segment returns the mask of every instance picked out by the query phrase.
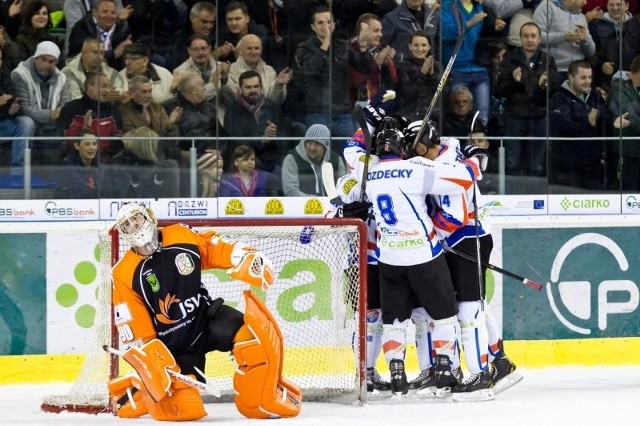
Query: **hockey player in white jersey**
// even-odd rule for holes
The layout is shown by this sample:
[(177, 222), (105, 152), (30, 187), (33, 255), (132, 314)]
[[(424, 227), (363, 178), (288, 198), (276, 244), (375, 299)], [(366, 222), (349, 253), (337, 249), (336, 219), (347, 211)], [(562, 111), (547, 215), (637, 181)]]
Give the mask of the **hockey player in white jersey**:
[(339, 178), (336, 184), (336, 191), (340, 201), (337, 216), (344, 217), (359, 218), (367, 224), (367, 290), (366, 327), (366, 352), (367, 392), (387, 391), (391, 389), (390, 383), (381, 377), (375, 367), (382, 348), (382, 320), (376, 239), (376, 226), (371, 203), (360, 199), (361, 187), (358, 179), (353, 174), (348, 174)]
[[(484, 278), (487, 268), (482, 269), (482, 278), (479, 282), (478, 266), (452, 253), (445, 254), (455, 288), (458, 302), (458, 318), (461, 330), (461, 338), (465, 359), (470, 376), (465, 382), (452, 386), (452, 392), (460, 394), (458, 399), (490, 399), (494, 396), (492, 388), (506, 376), (514, 372), (515, 366), (505, 355), (495, 324), (488, 328), (486, 317), (490, 314), (483, 304), (486, 291)], [(476, 184), (463, 194), (429, 196), (434, 204), (431, 215), (437, 235), (448, 245), (475, 257), (476, 251), (476, 230), (480, 247), (481, 263), (488, 263), (493, 243), (487, 224), (476, 219), (478, 192)], [(434, 123), (429, 122), (423, 138), (417, 141), (413, 147), (411, 155), (420, 155), (438, 162), (462, 161), (472, 168), (477, 180), (482, 179), (482, 172), (486, 167), (487, 156), (485, 150), (470, 144), (461, 152), (459, 140), (453, 138), (439, 137)], [(421, 373), (422, 381), (414, 385), (420, 388), (434, 385), (430, 369)], [(405, 132), (407, 139), (414, 140), (422, 122), (410, 123)], [(496, 347), (490, 348), (489, 334), (495, 338)], [(419, 355), (425, 356), (423, 351), (419, 351)]]
[[(379, 265), (383, 327), (383, 351), (391, 372), (391, 388), (394, 393), (404, 394), (408, 392), (408, 384), (404, 366), (404, 358), (406, 346), (406, 333), (415, 299), (431, 314), (434, 326), (432, 336), (435, 352), (439, 362), (436, 371), (436, 388), (449, 388), (459, 382), (452, 374), (451, 362), (456, 363), (457, 308), (453, 286), (440, 243), (427, 213), (426, 194), (442, 194), (463, 193), (473, 185), (473, 173), (460, 163), (438, 163), (418, 157), (407, 160), (401, 159), (405, 140), (397, 122), (393, 117), (384, 117), (385, 124), (379, 129), (374, 141), (376, 154), (379, 160), (370, 162), (367, 177), (366, 196), (372, 202), (378, 230)], [(347, 161), (356, 176), (361, 175), (364, 167), (363, 155), (354, 155), (355, 161)], [(345, 159), (348, 154), (345, 148)]]

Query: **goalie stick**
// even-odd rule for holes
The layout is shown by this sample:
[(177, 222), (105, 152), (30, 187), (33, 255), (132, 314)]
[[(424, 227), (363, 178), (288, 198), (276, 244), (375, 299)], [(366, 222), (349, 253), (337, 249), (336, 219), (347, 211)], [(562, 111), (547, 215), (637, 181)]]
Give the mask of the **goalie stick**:
[[(543, 289), (543, 285), (539, 283), (529, 279), (523, 277), (488, 263), (483, 262), (482, 265), (503, 275), (513, 278), (534, 289), (540, 291)], [(460, 257), (474, 263), (478, 261), (472, 256), (465, 253), (459, 251), (450, 247), (445, 243), (442, 245), (444, 250)]]
[(452, 52), (452, 54), (444, 70), (435, 92), (434, 93), (423, 120), (420, 128), (416, 135), (415, 139), (413, 143), (413, 149), (415, 147), (422, 137), (428, 121), (433, 112), (438, 101), (441, 95), (458, 53), (464, 40), (466, 33), (465, 31), (461, 32), (456, 41), (456, 44)]
[(332, 200), (338, 197), (335, 180), (334, 179), (334, 169), (332, 163), (328, 162), (323, 162), (321, 168), (321, 174), (323, 186), (326, 193), (330, 200)]
[[(170, 375), (176, 380), (193, 387), (203, 392), (205, 392), (217, 397), (221, 396), (219, 389), (214, 384), (209, 382), (202, 371), (196, 367), (196, 371), (201, 375), (205, 382), (201, 382), (190, 377), (174, 371), (172, 370), (167, 370)], [(112, 354), (117, 355), (122, 357), (125, 352), (114, 348), (107, 345), (103, 345), (103, 350)]]

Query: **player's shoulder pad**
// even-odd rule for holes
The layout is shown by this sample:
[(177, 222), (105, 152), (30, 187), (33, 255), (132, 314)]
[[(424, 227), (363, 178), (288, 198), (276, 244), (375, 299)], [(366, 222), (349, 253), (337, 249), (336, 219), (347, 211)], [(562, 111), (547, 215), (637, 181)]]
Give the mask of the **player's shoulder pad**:
[(338, 192), (341, 195), (349, 195), (353, 190), (353, 189), (359, 185), (359, 180), (352, 175), (346, 175), (339, 178), (337, 182)]

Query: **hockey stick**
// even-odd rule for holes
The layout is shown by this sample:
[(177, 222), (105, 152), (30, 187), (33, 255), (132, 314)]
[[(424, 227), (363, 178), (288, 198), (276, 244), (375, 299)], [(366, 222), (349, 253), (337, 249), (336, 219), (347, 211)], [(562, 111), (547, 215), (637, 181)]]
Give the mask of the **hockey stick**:
[[(201, 382), (190, 377), (174, 371), (167, 369), (167, 372), (176, 380), (193, 387), (203, 392), (205, 392), (217, 397), (221, 396), (219, 389), (214, 384), (209, 382), (204, 375), (204, 373), (196, 367), (196, 371), (201, 375), (205, 382)], [(119, 350), (114, 348), (107, 345), (103, 345), (103, 350), (109, 353), (123, 357), (124, 351)]]
[[(513, 278), (534, 289), (540, 291), (543, 289), (543, 285), (532, 280), (523, 277), (488, 263), (483, 262), (482, 265), (486, 267), (503, 275)], [(477, 260), (472, 256), (454, 249), (443, 243), (443, 249), (446, 251), (472, 262), (477, 262)]]
[(334, 199), (338, 196), (335, 182), (334, 177), (334, 169), (332, 163), (328, 162), (323, 162), (321, 168), (322, 181), (324, 189), (327, 195), (330, 199)]
[(365, 141), (366, 147), (366, 151), (363, 170), (361, 181), (361, 186), (359, 202), (364, 202), (368, 173), (369, 162), (371, 154), (372, 144), (372, 138), (361, 106), (359, 104), (354, 111), (356, 119), (363, 133)]
[[(481, 247), (479, 232), (479, 220), (476, 194), (478, 191), (477, 181), (474, 177), (473, 195), (472, 198), (474, 213), (474, 224), (476, 248), (476, 258), (478, 278), (478, 285), (480, 292), (481, 300), (480, 298), (481, 310), (484, 311), (485, 299), (485, 289), (482, 270)], [(471, 145), (473, 141), (473, 132), (476, 121), (479, 115), (479, 110), (477, 110), (473, 116), (468, 143)]]
[(428, 121), (431, 116), (440, 97), (459, 51), (464, 40), (466, 33), (463, 31), (458, 37), (451, 56), (444, 70), (435, 92), (428, 107), (427, 111), (424, 117), (420, 128), (416, 135), (413, 145), (414, 150), (418, 142), (422, 137)]

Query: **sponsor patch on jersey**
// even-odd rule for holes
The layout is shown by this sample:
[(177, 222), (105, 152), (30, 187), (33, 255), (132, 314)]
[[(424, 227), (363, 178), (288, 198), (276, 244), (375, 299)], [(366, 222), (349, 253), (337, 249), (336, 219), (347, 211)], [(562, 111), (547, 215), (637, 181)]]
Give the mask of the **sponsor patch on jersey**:
[(342, 192), (345, 194), (349, 194), (351, 191), (358, 183), (357, 179), (350, 177), (342, 183)]
[(188, 275), (193, 272), (195, 268), (195, 264), (193, 260), (189, 254), (185, 253), (180, 253), (175, 259), (175, 264), (178, 270), (181, 275)]
[(114, 320), (116, 327), (121, 325), (129, 322), (133, 319), (126, 303), (121, 303), (114, 306)]

